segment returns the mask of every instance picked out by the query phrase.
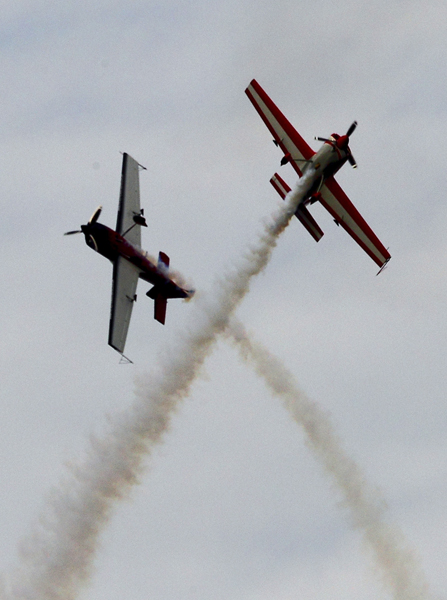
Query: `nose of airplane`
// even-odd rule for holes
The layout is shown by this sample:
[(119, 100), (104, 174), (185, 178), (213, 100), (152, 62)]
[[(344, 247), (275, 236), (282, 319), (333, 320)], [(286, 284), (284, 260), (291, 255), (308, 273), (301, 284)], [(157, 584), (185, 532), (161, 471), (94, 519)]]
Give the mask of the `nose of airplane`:
[(347, 148), (349, 142), (349, 138), (348, 135), (342, 135), (344, 136), (340, 136), (336, 141), (336, 145), (338, 148), (343, 150)]

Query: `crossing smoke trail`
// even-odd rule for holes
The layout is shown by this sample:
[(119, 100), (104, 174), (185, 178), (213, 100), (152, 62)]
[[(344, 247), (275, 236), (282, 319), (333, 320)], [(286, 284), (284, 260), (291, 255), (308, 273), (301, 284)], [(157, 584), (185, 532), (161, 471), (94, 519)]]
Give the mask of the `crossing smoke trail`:
[(304, 430), (307, 444), (316, 456), (341, 493), (354, 527), (361, 532), (364, 542), (371, 552), (375, 563), (381, 573), (383, 582), (391, 593), (394, 600), (428, 600), (430, 597), (426, 580), (421, 568), (412, 552), (406, 548), (402, 533), (397, 528), (386, 521), (384, 503), (376, 490), (368, 486), (358, 465), (346, 455), (327, 415), (298, 388), (290, 372), (282, 365), (280, 361), (251, 337), (240, 322), (233, 318), (224, 334), (236, 344), (243, 358), (252, 365), (256, 373), (262, 378), (273, 393), (280, 397), (292, 417)]
[(110, 421), (107, 434), (100, 439), (92, 439), (82, 460), (71, 467), (60, 487), (52, 492), (46, 503), (45, 509), (33, 533), (20, 545), (20, 567), (0, 581), (0, 600), (73, 600), (87, 583), (92, 570), (100, 535), (111, 516), (115, 504), (128, 496), (132, 487), (137, 484), (143, 470), (143, 461), (154, 445), (160, 442), (180, 401), (186, 396), (206, 357), (211, 350), (218, 334), (223, 332), (231, 315), (248, 292), (251, 279), (266, 267), (279, 236), (287, 226), (306, 190), (309, 173), (298, 184), (287, 200), (265, 225), (257, 243), (250, 248), (238, 268), (224, 278), (214, 287), (212, 296), (197, 300), (193, 327), (159, 365), (157, 370), (137, 383), (134, 402), (129, 411)]

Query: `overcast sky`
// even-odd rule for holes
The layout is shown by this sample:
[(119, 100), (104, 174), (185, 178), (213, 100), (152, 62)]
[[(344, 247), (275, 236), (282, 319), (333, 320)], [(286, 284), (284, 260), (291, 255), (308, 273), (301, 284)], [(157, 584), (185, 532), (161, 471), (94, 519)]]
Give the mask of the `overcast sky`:
[[(313, 137), (345, 132), (355, 118), (359, 123), (350, 144), (359, 168), (344, 167), (336, 179), (393, 256), (388, 268), (376, 278), (377, 266), (319, 205), (310, 209), (326, 235), (317, 245), (296, 219), (284, 232), (265, 272), (255, 279), (237, 315), (255, 337), (290, 369), (301, 389), (327, 413), (346, 450), (387, 502), (387, 519), (401, 530), (435, 598), (445, 598), (447, 535), (445, 501), (447, 489), (446, 391), (447, 321), (447, 206), (445, 200), (445, 134), (447, 127), (447, 7), (443, 1), (313, 1), (190, 0), (67, 2), (19, 0), (2, 4), (0, 27), (1, 118), (1, 328), (2, 334), (0, 438), (0, 572), (7, 573), (21, 563), (20, 548), (65, 475), (66, 465), (82, 456), (92, 434), (102, 435), (109, 415), (125, 414), (134, 401), (135, 376), (153, 378), (187, 332), (197, 327), (195, 302), (169, 301), (165, 328), (155, 321), (147, 285), (140, 281), (126, 348), (133, 365), (119, 365), (119, 355), (107, 345), (112, 265), (85, 245), (82, 235), (65, 238), (61, 234), (86, 222), (98, 205), (103, 204), (102, 223), (115, 227), (123, 150), (148, 168), (140, 174), (141, 201), (149, 227), (142, 232), (142, 246), (155, 256), (162, 249), (201, 295), (214, 295), (218, 279), (235, 266), (281, 201), (269, 183), (282, 155), (243, 91), (255, 77), (311, 146), (319, 148)], [(144, 474), (125, 502), (117, 503), (96, 555), (92, 577), (79, 598), (101, 600), (229, 600), (366, 600), (391, 598), (336, 489), (282, 405), (227, 341), (221, 338), (173, 420), (162, 444), (155, 447)], [(288, 165), (279, 171), (291, 186), (296, 179)]]

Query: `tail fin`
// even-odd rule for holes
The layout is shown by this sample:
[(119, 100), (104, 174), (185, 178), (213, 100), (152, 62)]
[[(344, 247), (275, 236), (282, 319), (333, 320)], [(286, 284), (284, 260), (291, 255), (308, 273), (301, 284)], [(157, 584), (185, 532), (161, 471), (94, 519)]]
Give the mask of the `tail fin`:
[[(295, 215), (315, 240), (318, 242), (324, 234), (310, 213), (304, 205), (300, 204), (296, 210)], [(281, 197), (284, 199), (291, 190), (287, 183), (276, 173), (271, 179), (270, 182)]]
[(158, 260), (158, 267), (167, 271), (169, 267), (170, 261), (169, 256), (165, 254), (166, 253), (160, 251), (159, 253)]

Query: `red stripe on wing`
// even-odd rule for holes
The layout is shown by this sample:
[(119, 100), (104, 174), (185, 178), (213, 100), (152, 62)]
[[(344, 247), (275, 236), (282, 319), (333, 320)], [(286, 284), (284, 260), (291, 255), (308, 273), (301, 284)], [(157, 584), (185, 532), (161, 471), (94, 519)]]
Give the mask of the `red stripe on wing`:
[(387, 250), (380, 241), (370, 227), (333, 177), (325, 180), (325, 185), (334, 196), (343, 208), (362, 231), (372, 244), (384, 258), (382, 259), (370, 249), (360, 237), (348, 226), (325, 200), (321, 196), (320, 201), (322, 204), (334, 218), (353, 238), (371, 258), (375, 261), (377, 265), (381, 267), (389, 261), (391, 256)]
[[(255, 91), (287, 135), (292, 143), (297, 149), (305, 160), (309, 160), (315, 153), (295, 129), (258, 83), (256, 80), (252, 80), (250, 85)], [(276, 141), (283, 151), (286, 156), (291, 151), (284, 145), (283, 141), (274, 128), (251, 92), (249, 86), (245, 91), (250, 100)], [(293, 158), (290, 162), (300, 177), (302, 176), (302, 172)]]

